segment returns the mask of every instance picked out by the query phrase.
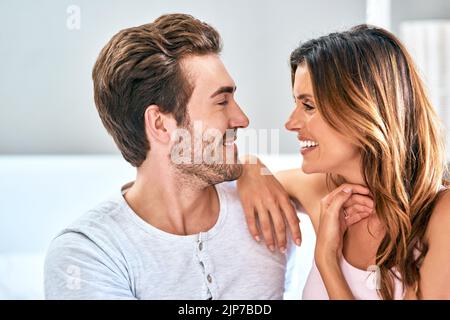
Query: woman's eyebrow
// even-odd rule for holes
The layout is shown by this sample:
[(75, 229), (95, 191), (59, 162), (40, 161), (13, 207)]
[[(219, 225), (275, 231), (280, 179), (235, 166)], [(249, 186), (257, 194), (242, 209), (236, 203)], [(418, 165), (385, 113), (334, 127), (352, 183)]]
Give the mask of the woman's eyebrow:
[(312, 97), (312, 95), (308, 94), (301, 94), (296, 97), (298, 100), (309, 98), (310, 100)]

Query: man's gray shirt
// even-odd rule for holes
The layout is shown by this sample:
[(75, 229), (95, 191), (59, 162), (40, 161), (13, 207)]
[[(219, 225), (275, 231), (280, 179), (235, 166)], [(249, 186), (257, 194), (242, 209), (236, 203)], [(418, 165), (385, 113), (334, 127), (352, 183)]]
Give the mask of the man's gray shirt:
[(220, 212), (216, 224), (208, 231), (193, 235), (181, 236), (168, 233), (154, 227), (143, 220), (130, 208), (121, 193), (88, 212), (68, 228), (64, 229), (52, 242), (48, 251), (45, 264), (45, 295), (47, 299), (283, 299), (286, 264), (286, 258), (283, 254), (270, 252), (263, 243), (257, 243), (251, 236), (248, 230), (243, 210), (237, 194), (235, 181), (216, 185), (220, 203)]

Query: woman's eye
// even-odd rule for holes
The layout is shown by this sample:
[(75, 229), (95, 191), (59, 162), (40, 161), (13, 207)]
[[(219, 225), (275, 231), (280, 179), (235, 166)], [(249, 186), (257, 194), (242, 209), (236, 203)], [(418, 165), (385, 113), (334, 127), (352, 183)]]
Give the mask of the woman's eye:
[(229, 103), (228, 102), (227, 100), (220, 102), (217, 104), (224, 106), (225, 106)]
[(314, 109), (314, 107), (308, 104), (304, 103), (303, 104), (305, 111), (310, 111)]

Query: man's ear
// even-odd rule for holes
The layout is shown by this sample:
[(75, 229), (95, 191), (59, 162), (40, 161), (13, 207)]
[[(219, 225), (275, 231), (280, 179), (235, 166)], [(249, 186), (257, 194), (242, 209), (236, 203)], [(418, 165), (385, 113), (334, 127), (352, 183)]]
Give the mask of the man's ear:
[(159, 106), (155, 105), (149, 105), (144, 114), (145, 126), (145, 130), (149, 140), (151, 139), (159, 141), (161, 143), (166, 144), (170, 142), (171, 136), (172, 128), (176, 122), (173, 118), (168, 115), (161, 113)]

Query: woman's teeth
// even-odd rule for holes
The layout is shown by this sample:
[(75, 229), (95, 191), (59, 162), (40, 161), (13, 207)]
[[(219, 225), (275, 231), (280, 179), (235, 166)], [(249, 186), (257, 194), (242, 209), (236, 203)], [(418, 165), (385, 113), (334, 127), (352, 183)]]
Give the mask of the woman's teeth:
[(314, 141), (304, 140), (299, 142), (301, 143), (300, 144), (302, 148), (313, 147), (318, 145), (318, 143)]

